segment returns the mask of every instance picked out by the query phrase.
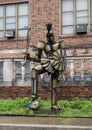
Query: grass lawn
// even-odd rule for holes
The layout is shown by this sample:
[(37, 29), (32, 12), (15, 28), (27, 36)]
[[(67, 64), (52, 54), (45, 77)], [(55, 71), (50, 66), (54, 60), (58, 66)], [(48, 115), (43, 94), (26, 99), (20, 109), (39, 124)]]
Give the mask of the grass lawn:
[[(21, 115), (36, 116), (47, 116), (62, 117), (92, 117), (92, 99), (88, 100), (84, 99), (76, 99), (73, 101), (64, 100), (60, 100), (58, 101), (58, 105), (62, 110), (63, 108), (63, 111), (56, 114), (33, 114), (35, 113), (31, 110), (29, 110), (28, 106), (28, 102), (31, 100), (28, 98), (17, 98), (14, 100), (10, 99), (4, 100), (5, 99), (0, 99), (0, 115)], [(44, 100), (40, 99), (41, 108), (42, 108), (46, 110), (50, 109), (51, 105), (51, 101), (50, 99), (46, 100)]]

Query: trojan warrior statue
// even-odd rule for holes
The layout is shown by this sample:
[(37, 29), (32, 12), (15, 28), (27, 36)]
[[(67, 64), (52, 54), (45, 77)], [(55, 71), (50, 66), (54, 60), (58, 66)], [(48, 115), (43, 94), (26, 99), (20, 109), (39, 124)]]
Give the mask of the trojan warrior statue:
[[(65, 45), (64, 41), (56, 42), (55, 43), (54, 36), (52, 29), (52, 25), (53, 24), (49, 23), (47, 25), (46, 23), (47, 32), (46, 36), (47, 40), (46, 42), (44, 41), (42, 41), (38, 42), (35, 54), (35, 57), (32, 57), (28, 52), (26, 55), (26, 59), (30, 61), (39, 62), (40, 64), (32, 69), (31, 73), (32, 85), (32, 93), (31, 98), (32, 96), (32, 101), (30, 101), (28, 107), (29, 105), (29, 108), (34, 110), (39, 108), (39, 103), (37, 102), (38, 94), (38, 77), (39, 75), (44, 73), (47, 72), (50, 76), (51, 74), (51, 110), (58, 110), (59, 108), (57, 106), (56, 93), (56, 89), (59, 73), (65, 71), (66, 67), (66, 54), (64, 46), (64, 43)], [(42, 60), (42, 54), (43, 50), (45, 52), (46, 56), (45, 60)]]

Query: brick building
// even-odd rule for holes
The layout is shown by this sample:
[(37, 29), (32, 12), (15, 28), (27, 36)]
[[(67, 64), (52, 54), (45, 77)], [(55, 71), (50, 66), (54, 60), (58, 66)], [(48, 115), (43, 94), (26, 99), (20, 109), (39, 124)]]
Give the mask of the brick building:
[[(46, 28), (45, 24), (49, 22), (53, 24), (53, 30), (55, 37), (56, 41), (64, 40), (67, 54), (67, 69), (65, 73), (65, 81), (60, 81), (58, 91), (59, 98), (66, 98), (71, 99), (75, 97), (85, 97), (89, 98), (92, 97), (92, 0), (36, 0), (0, 0), (0, 94), (0, 98), (14, 97), (21, 96), (19, 97), (29, 96), (31, 92), (31, 88), (30, 73), (31, 69), (34, 64), (31, 62), (27, 62), (25, 68), (22, 66), (24, 53), (25, 52), (26, 42), (27, 29), (31, 27), (31, 45), (36, 45), (39, 40), (43, 40), (46, 41)], [(44, 87), (39, 87), (39, 94), (45, 93), (44, 96), (45, 97), (49, 84), (49, 77), (41, 76), (42, 83), (38, 84), (41, 86), (48, 85)]]

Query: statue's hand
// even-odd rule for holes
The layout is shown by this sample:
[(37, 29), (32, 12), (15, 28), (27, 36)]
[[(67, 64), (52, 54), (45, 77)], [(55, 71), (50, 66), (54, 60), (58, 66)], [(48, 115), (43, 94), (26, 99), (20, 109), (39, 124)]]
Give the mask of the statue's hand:
[(26, 60), (24, 61), (29, 60), (30, 56), (30, 54), (28, 53), (24, 55), (24, 60)]
[(28, 54), (24, 53), (24, 61), (23, 66), (25, 66), (26, 62), (29, 58), (30, 56), (28, 52)]
[(30, 54), (28, 52), (26, 55), (26, 60), (30, 60)]
[(33, 55), (31, 55), (28, 53), (24, 56), (25, 62), (27, 60), (36, 62), (40, 62), (40, 59), (37, 57)]

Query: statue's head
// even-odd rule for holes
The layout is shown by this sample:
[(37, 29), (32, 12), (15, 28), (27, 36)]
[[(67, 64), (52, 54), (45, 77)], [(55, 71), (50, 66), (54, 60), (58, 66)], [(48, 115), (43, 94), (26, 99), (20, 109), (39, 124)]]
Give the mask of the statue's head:
[(47, 25), (46, 23), (47, 31), (48, 31), (46, 35), (47, 39), (47, 41), (50, 43), (48, 44), (53, 44), (54, 42), (54, 35), (52, 31), (52, 25), (53, 24), (49, 23)]

